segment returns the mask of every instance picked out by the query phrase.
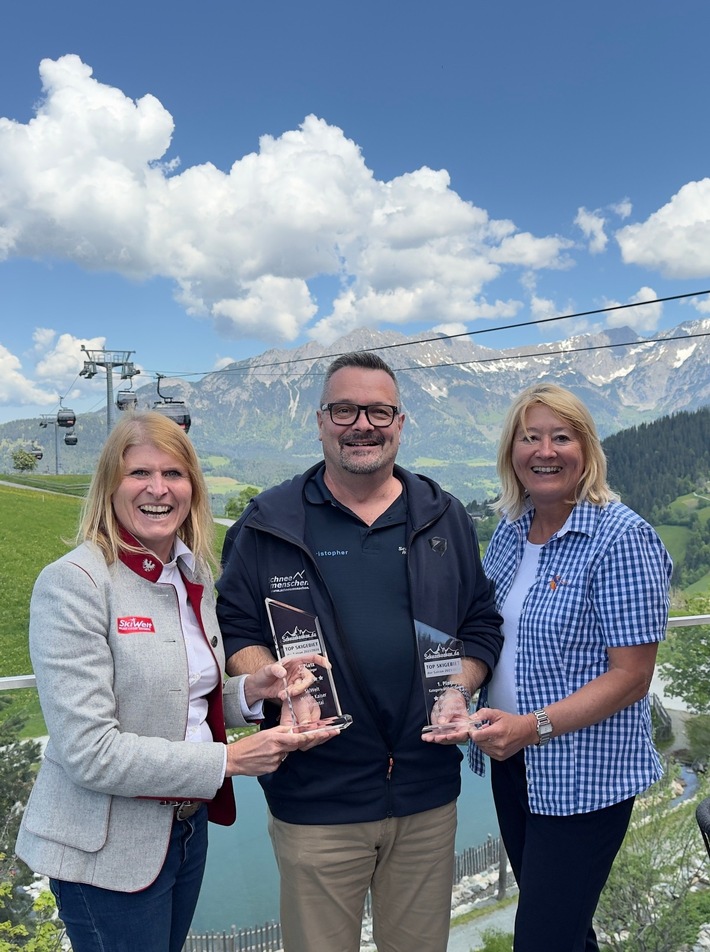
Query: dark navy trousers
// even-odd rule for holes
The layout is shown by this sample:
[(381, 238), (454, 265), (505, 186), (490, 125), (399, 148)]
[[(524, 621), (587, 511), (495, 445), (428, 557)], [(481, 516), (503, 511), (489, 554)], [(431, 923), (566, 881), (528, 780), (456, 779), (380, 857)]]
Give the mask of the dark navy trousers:
[(514, 952), (599, 952), (592, 920), (600, 895), (629, 824), (634, 798), (594, 812), (564, 816), (534, 814), (529, 810), (524, 755), (522, 751), (503, 762), (491, 761), (491, 783), (501, 834), (520, 891), (515, 926)]

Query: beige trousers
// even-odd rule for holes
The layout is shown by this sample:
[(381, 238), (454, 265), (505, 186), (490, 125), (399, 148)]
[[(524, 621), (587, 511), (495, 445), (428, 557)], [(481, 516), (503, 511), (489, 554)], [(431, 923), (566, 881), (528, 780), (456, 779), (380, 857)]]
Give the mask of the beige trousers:
[(373, 933), (378, 952), (445, 952), (448, 943), (456, 824), (456, 801), (445, 806), (409, 816), (357, 824), (305, 825), (285, 823), (270, 816), (269, 829), (280, 874), (281, 920), (285, 952), (359, 952), (364, 902), (369, 887), (372, 895)]

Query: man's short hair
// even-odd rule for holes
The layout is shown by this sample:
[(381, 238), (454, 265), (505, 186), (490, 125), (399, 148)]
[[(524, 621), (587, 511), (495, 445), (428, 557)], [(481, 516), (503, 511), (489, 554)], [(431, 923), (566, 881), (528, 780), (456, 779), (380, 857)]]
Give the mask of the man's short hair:
[(400, 395), (398, 381), (393, 370), (381, 357), (370, 351), (356, 351), (343, 354), (336, 358), (329, 366), (326, 372), (320, 399), (321, 404), (327, 402), (327, 396), (330, 379), (338, 370), (350, 367), (361, 369), (383, 371), (389, 375), (395, 386), (397, 403), (400, 404)]

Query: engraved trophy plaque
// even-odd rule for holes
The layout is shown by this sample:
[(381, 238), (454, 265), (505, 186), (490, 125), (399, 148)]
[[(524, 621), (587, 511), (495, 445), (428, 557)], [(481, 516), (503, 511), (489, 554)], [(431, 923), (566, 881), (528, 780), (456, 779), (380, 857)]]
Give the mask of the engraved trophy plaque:
[[(267, 597), (265, 601), (277, 656), (280, 661), (306, 655), (319, 654), (327, 657), (318, 619), (315, 615)], [(311, 715), (306, 721), (297, 722), (296, 709), (305, 707), (302, 699), (299, 703), (299, 696), (292, 698), (289, 705), (294, 723), (294, 730), (299, 732), (311, 732), (319, 730), (343, 730), (352, 723), (352, 716), (342, 712), (331, 670), (310, 661), (304, 664), (314, 676), (316, 681), (305, 691), (303, 698), (307, 695), (308, 706)], [(317, 705), (317, 713), (312, 712)]]
[(467, 730), (470, 723), (468, 716), (463, 716), (455, 721), (443, 724), (432, 724), (432, 711), (440, 695), (450, 686), (448, 682), (453, 679), (463, 671), (464, 646), (460, 640), (426, 624), (415, 619), (414, 621), (421, 677), (424, 693), (427, 722), (421, 733), (448, 733), (462, 729)]

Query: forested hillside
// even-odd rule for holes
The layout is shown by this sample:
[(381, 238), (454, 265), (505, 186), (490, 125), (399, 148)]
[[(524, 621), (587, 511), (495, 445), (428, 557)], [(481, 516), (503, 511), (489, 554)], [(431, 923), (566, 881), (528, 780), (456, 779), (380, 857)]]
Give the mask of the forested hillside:
[(673, 586), (690, 594), (699, 591), (707, 591), (707, 581), (710, 570), (710, 407), (693, 412), (680, 412), (653, 422), (628, 429), (607, 438), (603, 444), (608, 459), (610, 485), (621, 494), (622, 500), (642, 515), (658, 529), (674, 560)]
[(614, 490), (620, 493), (623, 501), (654, 525), (664, 522), (664, 511), (674, 499), (685, 494), (707, 490), (710, 477), (710, 406), (693, 412), (682, 411), (647, 424), (643, 424), (626, 429), (606, 438), (603, 443), (608, 462), (609, 483)]

